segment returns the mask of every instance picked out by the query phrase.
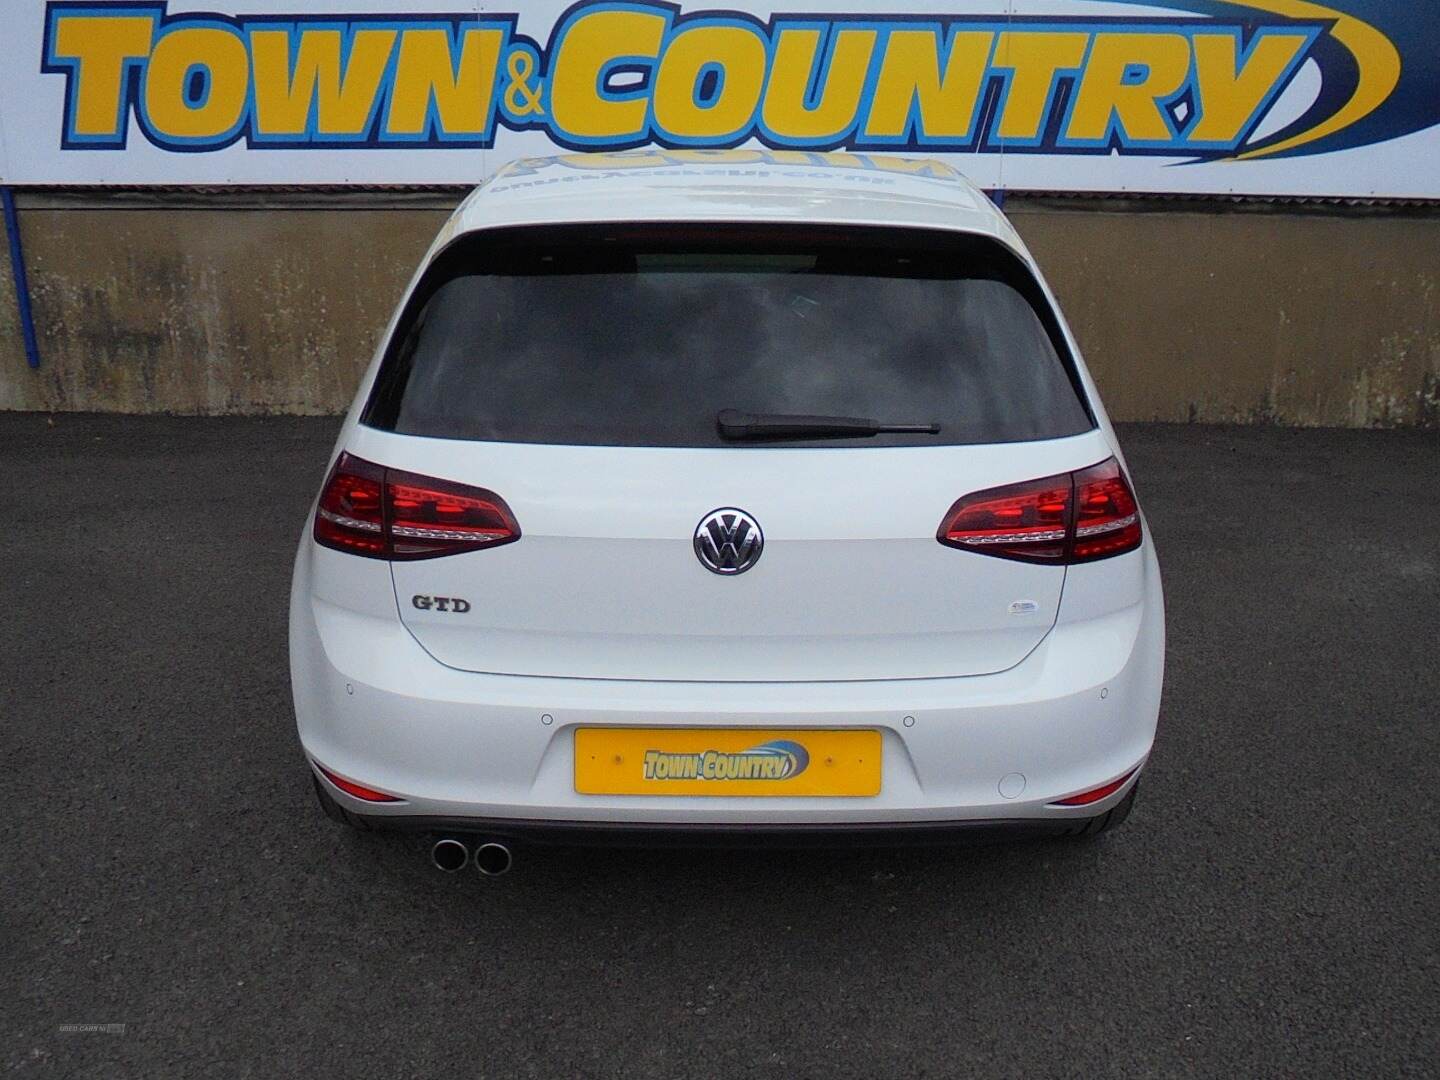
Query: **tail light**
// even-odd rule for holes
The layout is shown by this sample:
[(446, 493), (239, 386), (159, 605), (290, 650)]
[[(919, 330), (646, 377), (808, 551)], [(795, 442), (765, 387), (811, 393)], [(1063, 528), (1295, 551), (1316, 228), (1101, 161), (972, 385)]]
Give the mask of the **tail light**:
[(1076, 515), (1071, 562), (1091, 561), (1134, 550), (1140, 545), (1142, 532), (1137, 503), (1132, 490), (1117, 461), (1113, 458), (1074, 474)]
[(366, 557), (390, 560), (416, 560), (450, 555), (509, 543), (521, 537), (518, 523), (502, 498), (487, 490), (388, 468), (342, 453), (336, 462), (320, 496), (314, 524), (314, 539), (323, 546)]
[(1026, 562), (1060, 565), (1098, 560), (1134, 550), (1140, 545), (1142, 533), (1137, 502), (1117, 459), (1112, 458), (1083, 470), (987, 490), (962, 497), (953, 505), (940, 526), (937, 539), (948, 546)]

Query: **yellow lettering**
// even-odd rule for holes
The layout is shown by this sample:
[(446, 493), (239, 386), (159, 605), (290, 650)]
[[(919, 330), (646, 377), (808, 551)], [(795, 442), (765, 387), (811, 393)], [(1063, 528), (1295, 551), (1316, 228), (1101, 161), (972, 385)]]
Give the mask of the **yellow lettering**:
[(962, 176), (958, 171), (942, 162), (936, 160), (881, 156), (870, 157), (871, 165), (879, 171), (922, 175), (938, 179), (958, 179)]
[[(653, 97), (654, 118), (659, 127), (672, 137), (727, 139), (738, 135), (750, 125), (763, 90), (766, 61), (765, 43), (756, 32), (737, 26), (698, 25), (681, 32), (668, 44), (658, 72)], [(699, 84), (707, 71), (715, 72), (716, 88), (710, 100), (699, 102)]]
[(584, 170), (614, 170), (657, 167), (669, 164), (663, 153), (657, 152), (644, 153), (632, 152), (598, 153), (565, 155), (557, 160), (567, 167)]
[(918, 110), (916, 135), (960, 141), (969, 140), (995, 35), (989, 32), (956, 32), (943, 75), (940, 66), (938, 35), (928, 30), (899, 30), (890, 32), (864, 131), (868, 137), (903, 139), (914, 108)]
[(1098, 141), (1108, 138), (1113, 118), (1125, 137), (1133, 141), (1165, 142), (1175, 137), (1160, 102), (1176, 93), (1189, 77), (1191, 54), (1187, 37), (1174, 33), (1102, 33), (1097, 34), (1076, 97), (1065, 136), (1073, 140)]
[(321, 135), (360, 136), (367, 130), (376, 105), (377, 93), (398, 32), (388, 29), (360, 29), (353, 34), (348, 59), (342, 67), (342, 33), (335, 29), (302, 29), (292, 67), (290, 52), (291, 33), (283, 29), (257, 29), (250, 32), (255, 98), (255, 125), (257, 135), (304, 135), (314, 115), (316, 132)]
[(457, 70), (449, 32), (442, 29), (413, 29), (402, 33), (385, 125), (387, 133), (397, 135), (424, 135), (430, 103), (433, 99), (438, 122), (443, 134), (480, 136), (489, 128), (503, 32), (497, 29), (471, 28), (464, 30)]
[(812, 151), (780, 150), (771, 150), (766, 153), (767, 160), (778, 164), (801, 165), (812, 165), (824, 163), (824, 159), (833, 155), (820, 154)]
[[(233, 131), (243, 118), (249, 86), (249, 58), (243, 41), (237, 33), (216, 27), (186, 27), (164, 34), (154, 48), (144, 76), (144, 110), (150, 126), (160, 135), (173, 138), (212, 139)], [(201, 72), (206, 93), (201, 102), (190, 101), (188, 84)]]
[(1307, 36), (1266, 32), (1254, 45), (1243, 69), (1239, 68), (1237, 40), (1231, 34), (1195, 34), (1194, 41), (1199, 116), (1186, 137), (1193, 142), (1232, 144), (1240, 137), (1265, 98), (1276, 86), (1307, 41)]
[(123, 17), (63, 15), (56, 19), (52, 51), (55, 60), (73, 61), (71, 122), (73, 135), (83, 138), (119, 137), (124, 131), (122, 94), (125, 86), (124, 71), (127, 62), (145, 58), (150, 52), (155, 19), (147, 16)]
[(822, 42), (822, 33), (816, 29), (789, 28), (778, 31), (772, 67), (762, 113), (766, 128), (776, 137), (821, 142), (831, 140), (847, 131), (855, 120), (878, 33), (869, 29), (842, 29), (835, 33), (835, 42), (818, 103), (810, 107), (805, 101)]
[(682, 150), (667, 151), (663, 156), (668, 164), (725, 165), (736, 166), (748, 164), (764, 163), (770, 159), (767, 152), (756, 150), (698, 149)]
[(1078, 32), (1007, 31), (1000, 35), (997, 43), (995, 66), (1010, 71), (1004, 103), (997, 130), (1002, 139), (1039, 140), (1058, 72), (1079, 69), (1084, 59), (1089, 33)]
[(570, 23), (554, 58), (549, 84), (551, 120), (561, 133), (579, 139), (595, 140), (638, 137), (645, 131), (648, 104), (643, 96), (616, 100), (605, 96), (601, 82), (608, 64), (617, 59), (635, 56), (651, 59), (657, 58), (668, 21), (659, 13), (632, 10), (601, 10), (584, 14)]

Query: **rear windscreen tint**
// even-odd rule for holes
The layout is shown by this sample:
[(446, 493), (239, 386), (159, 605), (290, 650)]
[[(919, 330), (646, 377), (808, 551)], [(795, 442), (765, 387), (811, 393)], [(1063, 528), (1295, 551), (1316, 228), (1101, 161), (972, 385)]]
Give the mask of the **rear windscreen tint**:
[(851, 446), (965, 444), (1033, 440), (1073, 435), (1092, 428), (1052, 313), (1023, 264), (993, 242), (969, 237), (859, 229), (825, 234), (754, 228), (531, 229), (471, 235), (436, 260), (402, 314), (363, 418), (371, 426), (411, 435), (495, 441), (584, 445), (701, 447), (728, 445), (715, 428), (718, 411), (867, 417), (888, 423), (939, 424), (939, 435), (881, 435), (868, 438), (811, 440), (797, 445)]

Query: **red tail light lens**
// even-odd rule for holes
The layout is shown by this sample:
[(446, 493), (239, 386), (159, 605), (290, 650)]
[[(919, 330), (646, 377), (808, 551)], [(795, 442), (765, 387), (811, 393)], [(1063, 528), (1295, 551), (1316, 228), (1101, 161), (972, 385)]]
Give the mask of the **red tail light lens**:
[(1033, 562), (1060, 563), (1064, 561), (1068, 543), (1072, 492), (1071, 477), (1067, 474), (993, 489), (963, 497), (954, 505), (941, 528), (939, 539), (945, 544), (1003, 557)]
[(379, 466), (342, 453), (323, 489), (316, 512), (314, 535), (317, 542), (328, 547), (370, 557), (385, 558), (387, 545), (384, 537), (383, 516), (384, 469)]
[(1138, 506), (1128, 482), (1114, 457), (1084, 470), (996, 488), (968, 495), (958, 500), (943, 519), (937, 537), (942, 544), (976, 552), (1026, 562), (1057, 565), (1101, 559), (1131, 551), (1140, 546), (1141, 534)]
[(519, 538), (519, 528), (504, 501), (489, 491), (393, 470), (386, 470), (387, 527), (390, 535), (393, 559), (419, 559), (478, 549), (512, 541)]
[(519, 526), (504, 500), (487, 490), (383, 467), (342, 452), (321, 494), (314, 524), (314, 538), (320, 545), (367, 557), (391, 560), (415, 560), (450, 555), (508, 543), (520, 538)]
[(1141, 543), (1141, 527), (1138, 508), (1134, 495), (1116, 460), (1112, 458), (1074, 474), (1076, 494), (1076, 512), (1075, 533), (1070, 562), (1092, 561), (1134, 550)]

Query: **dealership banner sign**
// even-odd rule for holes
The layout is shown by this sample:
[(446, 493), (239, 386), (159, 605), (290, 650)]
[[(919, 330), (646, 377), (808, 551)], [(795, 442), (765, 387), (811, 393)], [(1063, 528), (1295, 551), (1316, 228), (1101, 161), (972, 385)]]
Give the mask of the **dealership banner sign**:
[(0, 41), (0, 182), (11, 184), (348, 184), (473, 183), (514, 157), (651, 147), (677, 152), (740, 147), (799, 153), (839, 150), (943, 159), (988, 188), (1040, 191), (1113, 191), (1440, 198), (1440, 3), (1402, 0), (805, 0), (736, 6), (654, 0), (486, 0), (482, 3), (265, 0), (27, 3), (10, 5)]

